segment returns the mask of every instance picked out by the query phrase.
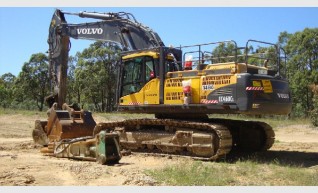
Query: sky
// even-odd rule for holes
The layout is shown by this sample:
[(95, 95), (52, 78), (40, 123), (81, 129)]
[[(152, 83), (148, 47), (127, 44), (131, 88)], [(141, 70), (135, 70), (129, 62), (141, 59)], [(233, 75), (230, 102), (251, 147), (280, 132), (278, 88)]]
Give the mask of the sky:
[[(239, 46), (245, 46), (246, 40), (253, 39), (276, 43), (280, 32), (286, 31), (290, 33), (301, 31), (306, 28), (318, 28), (318, 7), (209, 7), (102, 7), (0, 7), (0, 76), (9, 72), (17, 76), (21, 70), (24, 63), (29, 61), (31, 55), (40, 52), (45, 53), (48, 49), (47, 39), (48, 33), (48, 28), (53, 14), (56, 8), (69, 12), (91, 11), (102, 12), (117, 12), (122, 11), (132, 13), (138, 21), (149, 27), (158, 33), (165, 45), (172, 45), (176, 47), (182, 45), (188, 45), (228, 40), (235, 40)], [(81, 51), (93, 41), (88, 41), (71, 39), (72, 47), (69, 55), (75, 55), (76, 51)], [(74, 16), (66, 15), (66, 20), (70, 23), (82, 23), (88, 20)]]

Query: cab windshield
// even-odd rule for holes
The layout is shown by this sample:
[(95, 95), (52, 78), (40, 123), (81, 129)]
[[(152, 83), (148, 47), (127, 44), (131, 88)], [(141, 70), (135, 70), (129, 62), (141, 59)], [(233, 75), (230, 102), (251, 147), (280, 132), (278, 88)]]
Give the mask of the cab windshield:
[(124, 61), (123, 66), (122, 87), (122, 96), (128, 95), (134, 93), (139, 92), (144, 85), (155, 76), (154, 67), (154, 62), (152, 57), (148, 56), (144, 56), (142, 57), (138, 57), (130, 59)]

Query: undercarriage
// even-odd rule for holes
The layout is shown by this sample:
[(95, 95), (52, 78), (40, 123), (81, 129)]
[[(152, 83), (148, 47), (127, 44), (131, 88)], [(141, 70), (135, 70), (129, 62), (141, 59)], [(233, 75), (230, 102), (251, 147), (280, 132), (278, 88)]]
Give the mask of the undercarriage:
[(273, 145), (275, 137), (273, 129), (267, 124), (263, 122), (251, 121), (246, 121), (223, 119), (209, 119), (202, 121), (192, 121), (164, 119), (131, 119), (117, 122), (101, 123), (97, 124), (94, 130), (94, 135), (104, 130), (108, 132), (116, 132), (119, 136), (120, 143), (122, 150), (129, 150), (133, 152), (159, 153), (189, 156), (196, 159), (207, 160), (216, 160), (225, 157), (227, 154), (238, 151), (244, 151), (253, 152), (267, 150)]

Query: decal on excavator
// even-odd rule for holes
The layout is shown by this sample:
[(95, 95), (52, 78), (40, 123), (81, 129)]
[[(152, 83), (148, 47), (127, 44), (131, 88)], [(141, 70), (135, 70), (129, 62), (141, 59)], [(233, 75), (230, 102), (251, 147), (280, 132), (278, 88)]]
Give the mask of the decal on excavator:
[(270, 80), (262, 80), (262, 82), (264, 89), (264, 93), (272, 93), (273, 91), (272, 85)]
[(218, 98), (219, 102), (234, 102), (234, 100), (233, 96), (219, 96), (219, 100)]
[(101, 34), (103, 33), (103, 29), (101, 28), (85, 28), (81, 29), (77, 29), (77, 33), (80, 34)]
[(277, 93), (278, 97), (284, 99), (289, 99), (289, 94)]
[(213, 90), (214, 89), (214, 85), (202, 85), (202, 90)]
[(253, 86), (256, 87), (261, 87), (261, 82), (259, 81), (253, 81)]

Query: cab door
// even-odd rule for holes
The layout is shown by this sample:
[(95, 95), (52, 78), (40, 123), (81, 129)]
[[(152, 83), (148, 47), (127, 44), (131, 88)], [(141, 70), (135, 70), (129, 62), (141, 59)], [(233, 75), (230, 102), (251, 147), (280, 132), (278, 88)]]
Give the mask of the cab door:
[(155, 95), (152, 91), (154, 85), (156, 88), (156, 83), (152, 83), (155, 81), (151, 81), (155, 78), (154, 65), (153, 58), (149, 56), (139, 56), (141, 57), (136, 57), (128, 59), (123, 62), (122, 79), (121, 84), (122, 84), (121, 88), (121, 92), (120, 105), (140, 105), (152, 103), (155, 101)]
[(142, 90), (144, 94), (144, 104), (159, 104), (159, 87), (160, 83), (159, 78), (156, 78), (155, 75), (155, 60), (151, 57), (145, 57), (145, 85), (143, 89)]

